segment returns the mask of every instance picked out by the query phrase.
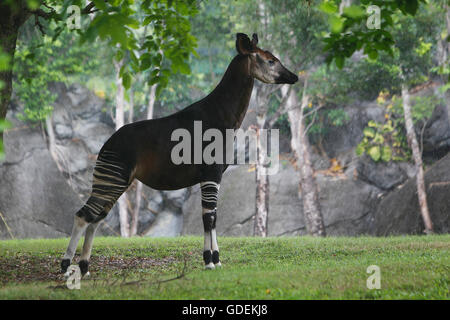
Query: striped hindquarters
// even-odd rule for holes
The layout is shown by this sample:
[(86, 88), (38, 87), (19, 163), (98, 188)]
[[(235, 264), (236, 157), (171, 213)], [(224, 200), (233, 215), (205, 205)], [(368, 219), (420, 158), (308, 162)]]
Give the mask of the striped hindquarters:
[(131, 170), (121, 160), (117, 153), (109, 151), (102, 151), (97, 160), (93, 175), (93, 182), (91, 195), (84, 207), (76, 214), (79, 216), (84, 217), (87, 222), (95, 222), (104, 218), (111, 209), (119, 197), (126, 191), (130, 184)]

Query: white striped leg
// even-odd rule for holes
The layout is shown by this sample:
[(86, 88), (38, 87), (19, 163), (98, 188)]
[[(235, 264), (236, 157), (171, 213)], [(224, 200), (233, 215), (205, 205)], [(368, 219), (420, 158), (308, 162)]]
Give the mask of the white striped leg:
[(91, 255), (93, 239), (94, 239), (95, 233), (99, 224), (99, 222), (95, 223), (92, 223), (88, 226), (86, 230), (84, 242), (79, 264), (80, 270), (82, 275), (86, 277), (90, 275), (88, 270), (89, 264), (89, 260)]
[(99, 156), (94, 169), (92, 191), (91, 195), (84, 206), (76, 213), (75, 221), (69, 246), (61, 263), (61, 271), (66, 274), (67, 269), (70, 265), (80, 237), (89, 224), (90, 226), (87, 231), (82, 254), (79, 265), (82, 274), (88, 273), (88, 261), (90, 257), (92, 246), (92, 242), (98, 222), (105, 218), (108, 213), (122, 193), (127, 189), (132, 179), (130, 176), (130, 171), (125, 164), (121, 161), (120, 156), (113, 152), (104, 150)]
[(216, 222), (217, 218), (216, 213), (217, 198), (220, 185), (211, 181), (201, 183), (202, 201), (202, 217), (204, 228), (204, 248), (203, 257), (206, 269), (213, 269), (221, 266), (219, 259), (219, 250), (217, 242), (216, 227)]

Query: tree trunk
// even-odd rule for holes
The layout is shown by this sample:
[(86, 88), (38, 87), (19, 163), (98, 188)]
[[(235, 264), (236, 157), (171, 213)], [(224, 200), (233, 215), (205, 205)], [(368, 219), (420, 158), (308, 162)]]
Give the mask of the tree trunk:
[(130, 88), (129, 91), (129, 106), (128, 119), (128, 123), (132, 123), (134, 120), (134, 92), (132, 88)]
[(45, 120), (46, 127), (47, 131), (48, 141), (48, 147), (49, 151), (57, 166), (59, 171), (63, 173), (63, 168), (61, 167), (59, 157), (57, 152), (57, 148), (55, 134), (53, 128), (52, 118), (52, 114), (50, 114)]
[(266, 164), (267, 145), (264, 145), (261, 140), (261, 130), (264, 126), (265, 120), (261, 120), (256, 128), (257, 154), (257, 162), (255, 165), (256, 187), (255, 210), (254, 232), (254, 236), (267, 237), (267, 226), (269, 211), (269, 176), (267, 173), (268, 168)]
[(303, 97), (301, 107), (298, 109), (298, 99), (295, 91), (291, 90), (289, 98), (287, 99), (288, 109), (288, 116), (290, 124), (292, 137), (291, 144), (292, 148), (296, 154), (300, 177), (299, 187), (302, 198), (304, 215), (308, 234), (315, 236), (326, 236), (325, 228), (318, 198), (318, 194), (317, 185), (314, 176), (314, 170), (310, 158), (310, 145), (305, 130), (303, 118), (303, 114), (305, 109), (308, 104), (308, 97), (306, 91), (307, 82), (305, 81)]
[(424, 177), (424, 173), (422, 161), (422, 156), (419, 147), (415, 132), (411, 113), (410, 98), (409, 94), (408, 89), (405, 83), (403, 82), (401, 87), (402, 93), (404, 116), (408, 142), (412, 150), (414, 160), (417, 174), (416, 179), (418, 198), (422, 217), (424, 222), (425, 228), (424, 232), (427, 234), (433, 233), (433, 228), (431, 220), (427, 203), (427, 198)]
[(266, 159), (268, 143), (268, 139), (263, 143), (261, 136), (261, 130), (264, 129), (267, 123), (267, 115), (270, 92), (269, 87), (258, 85), (255, 91), (256, 116), (257, 124), (254, 128), (256, 132), (256, 161), (255, 168), (256, 186), (255, 207), (254, 236), (267, 237), (267, 225), (269, 213), (269, 180), (267, 159)]
[[(11, 98), (12, 88), (12, 68), (19, 28), (26, 20), (30, 16), (30, 12), (27, 9), (27, 5), (25, 1), (16, 1), (8, 4), (6, 1), (1, 1), (0, 6), (0, 51), (8, 54), (10, 61), (10, 68), (7, 70), (0, 71), (0, 120), (5, 119)], [(0, 139), (2, 139), (3, 135), (0, 131)]]
[[(120, 69), (123, 64), (123, 60), (119, 61), (121, 62), (114, 61), (114, 63), (116, 74), (116, 118), (115, 116), (116, 131), (124, 125), (124, 88), (121, 79), (119, 75)], [(122, 237), (130, 237), (130, 228), (128, 218), (127, 198), (127, 194), (125, 191), (118, 200), (119, 215), (120, 225), (120, 232)]]
[[(136, 196), (135, 207), (132, 213), (130, 235), (133, 236), (137, 234), (138, 221), (139, 217), (139, 213), (141, 202), (142, 196), (142, 192), (143, 184), (139, 181), (137, 181), (136, 190)], [(150, 90), (149, 101), (147, 111), (147, 119), (152, 119), (153, 117), (153, 113), (156, 96), (156, 85), (152, 85)]]

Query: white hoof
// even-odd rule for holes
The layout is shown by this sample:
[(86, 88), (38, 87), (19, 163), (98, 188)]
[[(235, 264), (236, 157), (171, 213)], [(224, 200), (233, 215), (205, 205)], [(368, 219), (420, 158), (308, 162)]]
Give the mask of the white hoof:
[(222, 268), (222, 266), (221, 262), (219, 262), (215, 264), (215, 267), (218, 268)]
[(215, 266), (212, 262), (206, 265), (205, 266), (205, 270), (211, 270), (215, 269)]

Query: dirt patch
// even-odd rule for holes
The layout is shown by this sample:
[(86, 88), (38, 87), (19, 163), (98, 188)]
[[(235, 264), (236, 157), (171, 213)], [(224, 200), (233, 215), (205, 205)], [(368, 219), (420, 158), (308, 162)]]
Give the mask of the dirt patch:
[[(61, 280), (60, 266), (61, 258), (58, 256), (37, 257), (29, 255), (19, 255), (21, 256), (4, 257), (0, 257), (0, 283), (4, 285), (10, 282), (21, 283), (35, 281), (56, 281)], [(160, 259), (156, 259), (148, 257), (128, 257), (124, 258), (118, 257), (111, 257), (93, 256), (90, 262), (90, 269), (91, 273), (108, 270), (112, 272), (126, 270), (153, 268), (162, 268), (179, 261), (174, 257), (168, 257)], [(74, 259), (73, 263), (77, 263), (79, 259), (78, 255)]]

